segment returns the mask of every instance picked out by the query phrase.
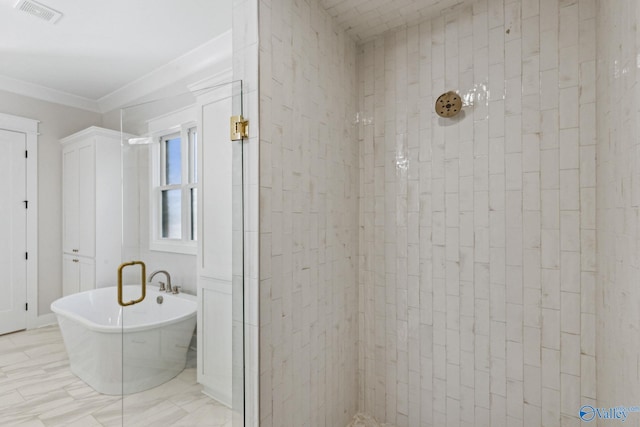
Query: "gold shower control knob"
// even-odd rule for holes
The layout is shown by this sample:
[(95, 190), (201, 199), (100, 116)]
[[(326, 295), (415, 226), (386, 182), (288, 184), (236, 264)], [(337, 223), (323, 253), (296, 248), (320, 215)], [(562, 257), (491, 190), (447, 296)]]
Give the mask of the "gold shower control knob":
[(436, 100), (435, 106), (435, 110), (438, 115), (442, 117), (448, 118), (452, 117), (456, 115), (461, 111), (462, 107), (462, 102), (460, 97), (457, 93), (453, 91), (448, 92), (443, 94)]

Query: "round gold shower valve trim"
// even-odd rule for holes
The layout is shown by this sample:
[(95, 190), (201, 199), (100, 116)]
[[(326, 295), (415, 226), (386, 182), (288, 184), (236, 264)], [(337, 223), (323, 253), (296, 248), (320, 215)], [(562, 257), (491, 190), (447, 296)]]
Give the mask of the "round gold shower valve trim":
[(448, 92), (443, 94), (436, 100), (435, 106), (435, 110), (438, 115), (442, 117), (448, 118), (452, 117), (456, 115), (461, 111), (462, 107), (462, 102), (460, 97), (457, 93), (453, 91)]

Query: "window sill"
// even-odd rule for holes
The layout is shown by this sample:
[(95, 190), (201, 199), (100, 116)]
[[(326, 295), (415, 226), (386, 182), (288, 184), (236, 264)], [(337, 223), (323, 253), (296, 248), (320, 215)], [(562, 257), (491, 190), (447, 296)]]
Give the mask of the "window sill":
[(150, 242), (149, 249), (152, 251), (158, 251), (163, 252), (176, 253), (188, 255), (197, 255), (197, 242), (189, 243), (184, 243), (177, 241), (156, 241)]

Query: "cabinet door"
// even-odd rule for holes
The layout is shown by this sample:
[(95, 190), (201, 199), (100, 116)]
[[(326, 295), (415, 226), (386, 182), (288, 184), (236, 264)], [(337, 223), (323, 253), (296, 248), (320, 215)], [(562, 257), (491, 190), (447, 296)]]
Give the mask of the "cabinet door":
[(63, 257), (63, 294), (64, 296), (79, 292), (90, 290), (95, 288), (95, 263), (94, 259), (76, 256), (69, 254), (65, 254)]
[(199, 305), (202, 309), (198, 311), (198, 321), (200, 325), (197, 329), (197, 363), (198, 367), (197, 381), (204, 386), (203, 393), (230, 407), (232, 403), (233, 370), (232, 345), (232, 285), (215, 279), (208, 279), (200, 277), (198, 292)]
[(79, 260), (79, 292), (95, 289), (95, 260), (87, 258), (80, 257)]
[(80, 290), (80, 284), (79, 280), (80, 274), (80, 266), (79, 262), (78, 257), (71, 255), (63, 255), (63, 297), (71, 294), (76, 293)]
[(78, 242), (78, 206), (79, 186), (78, 153), (76, 145), (63, 148), (62, 166), (63, 174), (63, 253), (76, 253), (79, 251)]
[(63, 149), (63, 252), (65, 253), (91, 257), (95, 256), (95, 145), (92, 139), (83, 142), (71, 144)]
[(78, 145), (78, 208), (77, 212), (78, 242), (79, 255), (89, 257), (95, 257), (95, 219), (96, 215), (95, 208), (95, 145), (92, 140)]

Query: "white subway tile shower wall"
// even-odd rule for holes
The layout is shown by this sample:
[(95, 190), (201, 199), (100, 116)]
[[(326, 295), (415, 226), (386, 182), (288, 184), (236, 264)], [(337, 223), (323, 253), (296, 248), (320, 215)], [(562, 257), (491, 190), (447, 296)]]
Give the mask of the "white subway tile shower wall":
[[(640, 6), (636, 0), (623, 0), (614, 2), (598, 2), (598, 12), (597, 151), (597, 204), (598, 272), (596, 306), (598, 317), (596, 338), (588, 343), (597, 347), (597, 390), (599, 406), (640, 405), (640, 382), (638, 378), (640, 348), (637, 331), (640, 327), (640, 319), (638, 310), (640, 271), (640, 229), (638, 221), (640, 210), (640, 105), (639, 100), (640, 34), (637, 27), (640, 17)], [(631, 414), (624, 424), (640, 425), (638, 414)], [(593, 283), (589, 283), (589, 292), (595, 292)], [(591, 391), (596, 386), (590, 383)]]
[(260, 425), (264, 427), (301, 426), (346, 426), (357, 411), (358, 339), (358, 146), (357, 127), (354, 123), (357, 104), (356, 48), (354, 43), (333, 21), (316, 0), (262, 0), (259, 5), (260, 17), (260, 341)]
[[(595, 403), (595, 96), (595, 0), (480, 0), (457, 11), (382, 35), (358, 48), (360, 152), (360, 221), (359, 328), (360, 410), (398, 426), (542, 426), (579, 425), (579, 406)], [(434, 100), (447, 90), (456, 90), (472, 102), (457, 119), (441, 119), (434, 112)], [(629, 133), (638, 129), (629, 123)]]

